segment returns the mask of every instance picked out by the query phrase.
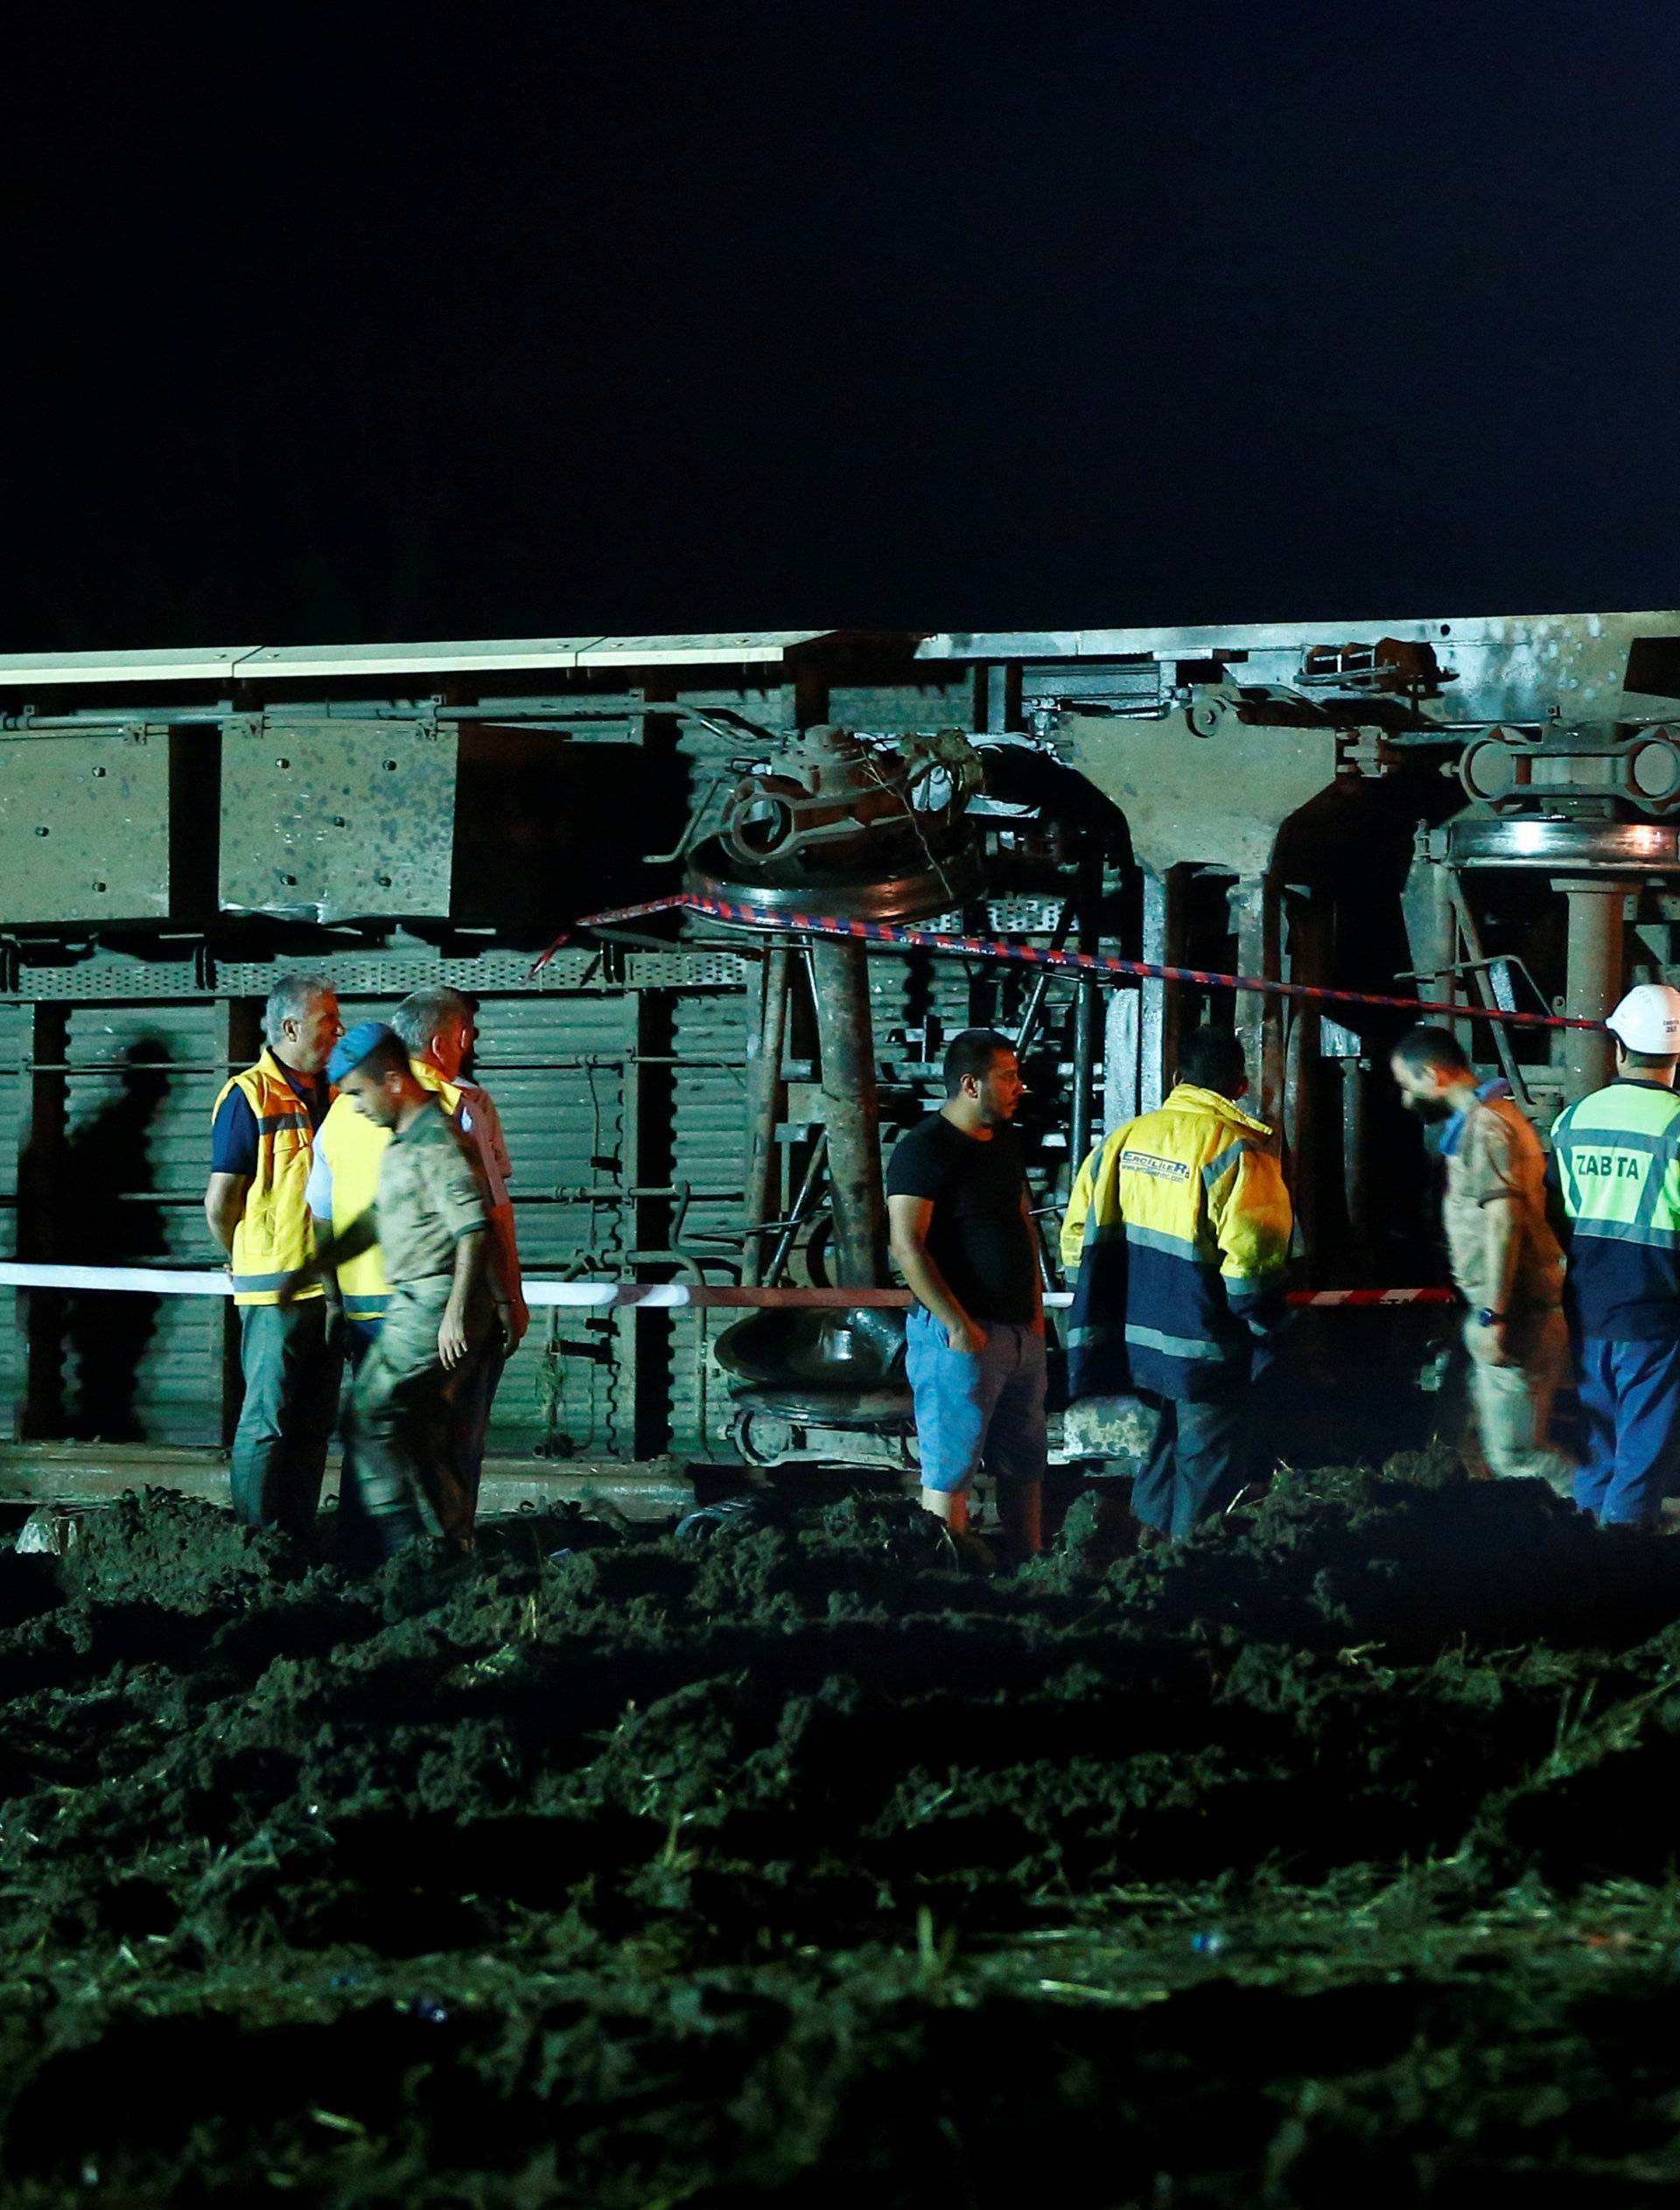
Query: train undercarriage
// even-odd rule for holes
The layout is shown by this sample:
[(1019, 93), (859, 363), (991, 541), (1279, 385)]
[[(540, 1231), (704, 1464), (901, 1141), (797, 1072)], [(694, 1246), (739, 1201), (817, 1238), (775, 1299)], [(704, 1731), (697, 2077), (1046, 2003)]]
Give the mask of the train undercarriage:
[[(1007, 963), (981, 948), (996, 941), (1455, 1006), (1466, 1041), (1539, 1124), (1607, 1074), (1607, 1037), (1586, 1028), (1502, 1027), (1468, 1008), (1598, 1018), (1628, 983), (1680, 976), (1680, 612), (989, 634), (821, 633), (38, 657), (0, 660), (0, 1213), (13, 1266), (201, 1267), (208, 1106), (227, 1069), (252, 1055), (262, 997), (285, 966), (320, 968), (360, 1013), (440, 981), (481, 999), (482, 1077), (508, 1121), (522, 1246), (533, 1278), (864, 1289), (886, 1285), (882, 1151), (936, 1099), (943, 1039), (982, 1022), (1019, 1039), (1035, 1206), (1052, 1227), (1078, 1157), (1106, 1130), (1161, 1097), (1186, 1024), (1229, 1021), (1244, 1037), (1259, 1111), (1276, 1125), (1299, 1210), (1297, 1277), (1306, 1287), (1388, 1286), (1438, 1278), (1422, 1153), (1390, 1097), (1385, 1056), (1404, 1011)], [(872, 1307), (731, 1312), (555, 1307), (503, 1389), (492, 1448), (533, 1462), (690, 1459), (908, 1470), (913, 1461), (895, 1315)], [(230, 1313), (220, 1300), (62, 1291), (22, 1278), (5, 1385), (17, 1441), (216, 1449), (237, 1410)], [(797, 925), (801, 918), (886, 924), (969, 948), (864, 943)], [(698, 902), (588, 929), (586, 917), (685, 896)]]

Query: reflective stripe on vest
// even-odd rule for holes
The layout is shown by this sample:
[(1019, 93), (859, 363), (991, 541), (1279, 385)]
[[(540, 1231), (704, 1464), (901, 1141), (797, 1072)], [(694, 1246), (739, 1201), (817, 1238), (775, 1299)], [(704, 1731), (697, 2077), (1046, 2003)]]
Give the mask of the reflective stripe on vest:
[[(338, 1237), (376, 1202), (380, 1167), (391, 1134), (362, 1115), (346, 1096), (333, 1102), (315, 1139), (332, 1173), (332, 1234)], [(378, 1243), (335, 1269), (346, 1317), (369, 1324), (383, 1318), (389, 1296)], [(422, 1087), (437, 1095), (452, 1120), (458, 1117), (462, 1095), (459, 1087), (444, 1081), (427, 1062), (411, 1059), (411, 1070)]]
[(1586, 1097), (1558, 1115), (1551, 1134), (1564, 1206), (1578, 1234), (1659, 1247), (1680, 1245), (1680, 1098), (1665, 1087), (1642, 1082), (1619, 1082)]
[(1228, 1372), (1246, 1374), (1254, 1353), (1249, 1312), (1264, 1320), (1279, 1298), (1292, 1227), (1291, 1204), (1276, 1160), (1263, 1148), (1270, 1131), (1221, 1095), (1180, 1082), (1161, 1108), (1117, 1129), (1080, 1169), (1061, 1236), (1064, 1263), (1079, 1267), (1068, 1339), (1070, 1393), (1075, 1397), (1142, 1388), (1187, 1401), (1219, 1393)]
[[(212, 1121), (232, 1090), (240, 1090), (251, 1108), (257, 1127), (256, 1167), (247, 1191), (243, 1212), (234, 1231), (231, 1270), (236, 1304), (274, 1304), (285, 1276), (308, 1263), (314, 1253), (313, 1232), (305, 1194), (312, 1153), (312, 1136), (308, 1111), (270, 1051), (265, 1049), (256, 1066), (232, 1078), (217, 1095)], [(318, 1286), (302, 1292), (306, 1297), (321, 1295)]]

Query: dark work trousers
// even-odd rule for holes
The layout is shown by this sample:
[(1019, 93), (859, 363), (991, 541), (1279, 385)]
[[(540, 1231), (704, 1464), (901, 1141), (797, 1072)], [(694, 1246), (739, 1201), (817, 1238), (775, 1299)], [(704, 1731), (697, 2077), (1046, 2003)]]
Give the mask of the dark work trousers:
[(455, 1516), (443, 1529), (460, 1548), (472, 1545), (488, 1424), (506, 1359), (499, 1331), (451, 1379), (451, 1459), (455, 1482)]
[(1586, 1460), (1574, 1479), (1575, 1501), (1606, 1525), (1656, 1526), (1665, 1496), (1680, 1493), (1680, 1345), (1673, 1341), (1618, 1341), (1587, 1338), (1578, 1346), (1578, 1392), (1586, 1438)]
[(394, 1289), (377, 1336), (361, 1361), (349, 1404), (348, 1440), (352, 1479), (357, 1493), (345, 1537), (368, 1562), (391, 1555), (425, 1533), (455, 1535), (465, 1516), (452, 1461), (452, 1394), (483, 1349), (481, 1343), (469, 1353), (468, 1367), (448, 1374), (438, 1354), (438, 1336), (451, 1289), (448, 1276)]
[(270, 1304), (240, 1307), (244, 1398), (232, 1449), (231, 1490), (234, 1514), (245, 1526), (283, 1529), (304, 1541), (312, 1541), (337, 1404), (342, 1352), (329, 1323), (326, 1299), (314, 1297), (286, 1309)]
[[(340, 1545), (346, 1560), (366, 1562), (380, 1556), (375, 1530), (369, 1524), (363, 1507), (361, 1485), (355, 1472), (355, 1442), (347, 1403), (342, 1422), (338, 1528)], [(379, 1319), (346, 1319), (344, 1335), (352, 1388), (379, 1333)]]
[(1219, 1515), (1232, 1500), (1248, 1477), (1251, 1422), (1251, 1393), (1246, 1387), (1232, 1397), (1218, 1402), (1194, 1402), (1144, 1395), (1144, 1401), (1158, 1412), (1158, 1423), (1149, 1454), (1134, 1483), (1130, 1509), (1138, 1521), (1177, 1542), (1185, 1538), (1197, 1524)]

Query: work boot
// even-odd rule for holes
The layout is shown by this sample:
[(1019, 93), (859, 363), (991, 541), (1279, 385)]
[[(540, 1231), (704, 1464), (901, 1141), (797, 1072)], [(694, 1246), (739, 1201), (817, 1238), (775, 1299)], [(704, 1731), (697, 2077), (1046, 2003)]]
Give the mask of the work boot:
[(992, 1552), (997, 1570), (1004, 1574), (1012, 1574), (1045, 1553), (1045, 1545), (1032, 1545), (1026, 1537), (1001, 1528), (982, 1538)]
[(999, 1559), (988, 1542), (970, 1529), (956, 1530), (941, 1522), (942, 1542), (948, 1561), (962, 1571), (989, 1575), (999, 1570)]
[(1080, 1573), (1098, 1576), (1136, 1549), (1141, 1525), (1130, 1514), (1125, 1493), (1104, 1493), (1105, 1489), (1118, 1492), (1120, 1484), (1111, 1482), (1090, 1486), (1074, 1501), (1063, 1522), (1058, 1543)]

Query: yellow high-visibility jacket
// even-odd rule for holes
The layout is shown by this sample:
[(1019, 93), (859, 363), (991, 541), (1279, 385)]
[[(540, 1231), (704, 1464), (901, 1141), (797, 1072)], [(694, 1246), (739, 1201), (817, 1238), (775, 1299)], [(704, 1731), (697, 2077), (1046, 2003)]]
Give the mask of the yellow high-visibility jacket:
[(1266, 1146), (1270, 1129), (1217, 1092), (1180, 1082), (1161, 1108), (1116, 1129), (1080, 1167), (1064, 1220), (1060, 1241), (1064, 1270), (1078, 1276), (1068, 1339), (1070, 1395), (1125, 1393), (1141, 1388), (1166, 1397), (1199, 1401), (1228, 1394), (1250, 1370), (1254, 1345), (1273, 1332), (1284, 1316), (1283, 1284), (1292, 1227), (1292, 1209), (1278, 1162)]
[[(335, 1238), (375, 1203), (381, 1162), (389, 1142), (389, 1132), (360, 1113), (347, 1096), (339, 1096), (331, 1105), (316, 1138), (317, 1165), (308, 1185), (315, 1215), (329, 1221)], [(334, 1269), (346, 1318), (369, 1325), (382, 1320), (388, 1301), (388, 1290), (377, 1243)], [(410, 1059), (411, 1071), (422, 1086), (437, 1095), (452, 1120), (458, 1115), (462, 1094), (459, 1087), (446, 1082), (427, 1061)]]
[[(244, 1209), (234, 1232), (230, 1264), (236, 1305), (274, 1304), (284, 1277), (309, 1262), (314, 1253), (312, 1222), (305, 1195), (312, 1155), (312, 1132), (308, 1109), (266, 1047), (256, 1065), (234, 1076), (219, 1092), (212, 1115), (212, 1124), (231, 1090), (240, 1089), (251, 1107), (257, 1129), (256, 1168), (247, 1192)], [(320, 1290), (312, 1287), (302, 1292), (304, 1297), (318, 1297)]]

